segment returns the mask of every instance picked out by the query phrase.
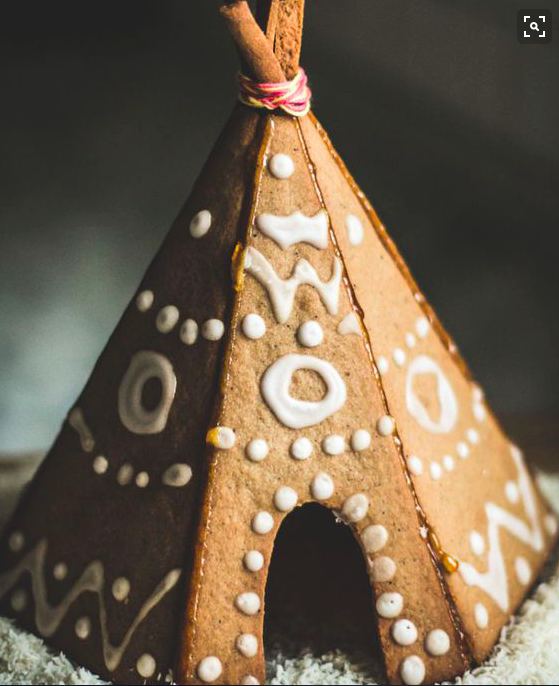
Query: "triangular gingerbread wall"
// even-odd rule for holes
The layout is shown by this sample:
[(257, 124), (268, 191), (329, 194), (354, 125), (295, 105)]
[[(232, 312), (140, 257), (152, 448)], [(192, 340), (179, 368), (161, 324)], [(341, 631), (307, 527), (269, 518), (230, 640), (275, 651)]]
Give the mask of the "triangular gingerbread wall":
[[(163, 681), (173, 666), (193, 543), (207, 470), (205, 459), (205, 432), (218, 397), (224, 337), (212, 341), (204, 337), (203, 324), (210, 319), (222, 323), (226, 333), (233, 299), (229, 271), (239, 218), (251, 203), (251, 172), (256, 162), (259, 115), (238, 106), (231, 117), (193, 191), (117, 327), (7, 531), (0, 552), (0, 613), (16, 617), (20, 624), (46, 638), (79, 663), (112, 680), (123, 683), (141, 683), (146, 679)], [(159, 377), (166, 397), (154, 413), (140, 410), (141, 381), (151, 377)], [(211, 229), (201, 241), (190, 234), (191, 219), (207, 206), (212, 208)], [(151, 410), (159, 389), (151, 387), (152, 399), (144, 398)], [(99, 596), (106, 617), (101, 620)], [(105, 626), (106, 636), (102, 639), (100, 622)], [(21, 570), (33, 570), (32, 579)]]
[[(364, 198), (357, 199), (357, 188), (333, 149), (325, 133), (316, 121), (308, 117), (301, 124), (321, 189), (334, 226), (347, 228), (338, 232), (340, 245), (357, 299), (364, 312), (364, 320), (390, 412), (397, 420), (397, 427), (413, 485), (424, 512), (434, 528), (442, 549), (460, 561), (460, 571), (445, 576), (477, 661), (483, 659), (496, 640), (500, 629), (536, 578), (543, 554), (549, 549), (557, 529), (553, 516), (547, 513), (534, 489), (518, 448), (510, 443), (485, 405), (481, 389), (472, 380), (453, 342), (442, 328), (393, 247), (375, 213)], [(352, 247), (347, 215), (357, 215), (365, 228), (362, 243)], [(394, 258), (387, 260), (387, 248)]]

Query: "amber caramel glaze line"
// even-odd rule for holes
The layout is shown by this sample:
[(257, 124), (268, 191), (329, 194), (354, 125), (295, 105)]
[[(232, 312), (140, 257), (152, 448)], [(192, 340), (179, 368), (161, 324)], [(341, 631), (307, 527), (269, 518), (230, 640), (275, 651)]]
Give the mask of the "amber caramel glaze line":
[[(200, 581), (204, 573), (207, 532), (212, 518), (212, 499), (216, 478), (219, 451), (209, 445), (205, 453), (209, 464), (207, 480), (203, 491), (206, 496), (201, 504), (201, 511), (196, 540), (194, 544), (194, 563), (192, 569), (183, 628), (182, 640), (178, 648), (177, 665), (177, 683), (191, 683), (195, 678), (193, 662), (193, 654), (196, 641), (196, 628), (200, 587)], [(252, 181), (252, 190), (248, 195), (250, 202), (241, 211), (238, 232), (243, 243), (246, 244), (254, 223), (255, 210), (260, 192), (261, 182), (267, 153), (272, 135), (272, 125), (269, 117), (262, 114), (255, 133), (255, 138), (261, 137), (258, 146), (258, 154)], [(219, 389), (210, 426), (214, 425), (221, 412), (226, 400), (224, 390), (228, 381), (236, 336), (240, 293), (232, 288), (232, 312), (229, 326)], [(244, 220), (248, 210), (248, 219)]]
[(347, 180), (362, 206), (383, 245), (392, 258), (412, 291), (414, 298), (421, 308), (444, 345), (469, 381), (473, 378), (468, 366), (460, 354), (456, 345), (421, 292), (410, 271), (374, 209), (348, 170), (343, 161), (335, 149), (326, 132), (311, 111), (308, 116), (334, 159), (343, 175)]
[[(351, 283), (343, 256), (339, 247), (332, 224), (330, 224), (330, 235), (336, 255), (343, 265), (343, 282), (354, 311), (358, 317), (364, 337), (365, 346), (386, 415), (390, 414), (386, 395), (373, 353), (369, 333), (364, 323), (364, 314)], [(425, 540), (442, 591), (445, 598), (465, 668), (469, 667), (472, 661), (472, 652), (441, 567), (441, 550), (435, 550), (430, 535)], [(426, 527), (429, 533), (433, 531), (428, 522), (427, 516), (421, 505), (409, 473), (403, 451), (403, 445), (396, 428), (393, 438), (404, 474), (407, 483), (413, 498), (418, 519), (418, 525), (419, 529)], [(318, 199), (323, 208), (327, 213), (327, 207), (315, 171), (315, 166), (311, 158), (299, 121), (295, 120), (298, 133)], [(364, 198), (363, 194), (358, 190), (356, 184), (352, 182), (352, 189), (360, 199)], [(335, 159), (339, 159), (330, 142), (328, 141), (330, 151)], [(311, 115), (311, 121), (320, 132), (317, 120)], [(349, 180), (353, 181), (344, 167), (344, 174)], [(385, 231), (386, 240), (393, 246)], [(398, 256), (401, 264), (405, 268), (402, 259)]]

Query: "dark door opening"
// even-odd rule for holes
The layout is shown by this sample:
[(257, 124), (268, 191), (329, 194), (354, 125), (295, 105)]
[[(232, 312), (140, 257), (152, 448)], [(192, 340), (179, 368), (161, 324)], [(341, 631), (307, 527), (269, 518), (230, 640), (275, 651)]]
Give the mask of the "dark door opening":
[(362, 655), (382, 666), (372, 595), (364, 557), (350, 528), (336, 519), (330, 510), (315, 503), (309, 503), (291, 512), (285, 519), (277, 535), (267, 581), (264, 628), (264, 640), (267, 652), (280, 650), (285, 656), (294, 656), (307, 647), (317, 656), (338, 648), (351, 655)]

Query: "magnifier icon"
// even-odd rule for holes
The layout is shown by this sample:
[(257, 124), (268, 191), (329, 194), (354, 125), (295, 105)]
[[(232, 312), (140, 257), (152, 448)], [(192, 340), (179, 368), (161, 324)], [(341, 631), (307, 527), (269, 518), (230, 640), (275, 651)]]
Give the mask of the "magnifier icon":
[(537, 22), (534, 21), (529, 24), (530, 29), (534, 31), (538, 31), (539, 33), (539, 27), (537, 23)]

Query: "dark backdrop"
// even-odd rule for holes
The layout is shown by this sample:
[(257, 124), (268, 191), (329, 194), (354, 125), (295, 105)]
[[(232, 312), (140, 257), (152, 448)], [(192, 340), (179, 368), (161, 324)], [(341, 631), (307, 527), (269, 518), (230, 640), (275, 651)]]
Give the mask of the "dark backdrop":
[[(554, 414), (558, 409), (559, 283), (557, 259), (559, 216), (559, 1), (513, 3), (505, 0), (309, 0), (302, 58), (315, 93), (314, 110), (387, 226), (419, 282), (457, 342), (498, 412)], [(190, 188), (235, 99), (236, 55), (217, 14), (218, 0), (88, 0), (0, 3), (0, 450), (46, 446), (84, 382), (96, 358)], [(543, 7), (553, 11), (555, 38), (549, 46), (519, 45), (516, 38), (516, 11), (522, 7)]]

